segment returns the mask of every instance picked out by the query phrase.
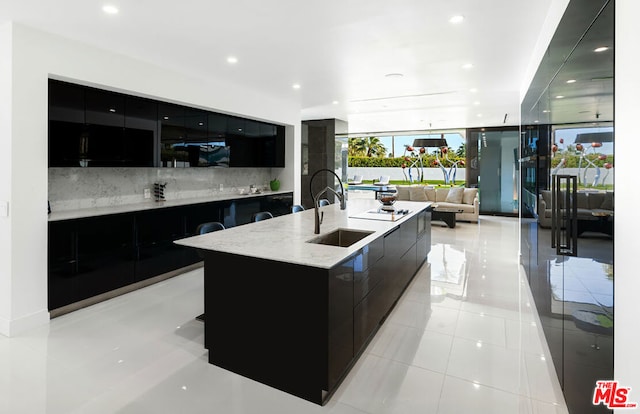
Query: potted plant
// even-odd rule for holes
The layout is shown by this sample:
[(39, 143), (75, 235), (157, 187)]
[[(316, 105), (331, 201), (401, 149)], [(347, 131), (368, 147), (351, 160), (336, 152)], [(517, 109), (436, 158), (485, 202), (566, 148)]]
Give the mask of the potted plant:
[(275, 178), (269, 182), (271, 191), (278, 191), (280, 187), (280, 181), (276, 178)]

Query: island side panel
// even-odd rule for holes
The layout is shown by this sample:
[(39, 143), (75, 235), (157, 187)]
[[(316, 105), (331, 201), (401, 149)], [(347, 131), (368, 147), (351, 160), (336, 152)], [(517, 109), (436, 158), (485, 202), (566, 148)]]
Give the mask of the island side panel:
[(322, 390), (326, 388), (328, 359), (327, 338), (328, 314), (328, 270), (262, 259), (217, 252), (207, 251), (205, 257), (205, 346), (209, 351), (209, 362), (218, 366), (321, 405), (323, 400)]

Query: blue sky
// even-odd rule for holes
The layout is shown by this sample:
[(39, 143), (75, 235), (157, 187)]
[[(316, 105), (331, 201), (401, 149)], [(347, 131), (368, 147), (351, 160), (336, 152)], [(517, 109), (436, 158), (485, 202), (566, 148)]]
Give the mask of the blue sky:
[[(577, 135), (582, 133), (605, 132), (612, 132), (614, 127), (599, 127), (597, 128), (567, 128), (555, 130), (555, 142), (558, 146), (558, 150), (565, 150), (569, 144), (575, 146), (575, 140)], [(596, 149), (597, 153), (606, 155), (613, 154), (614, 150), (614, 143), (602, 143), (602, 146)], [(591, 153), (593, 152), (588, 145), (584, 145), (587, 149), (587, 153)], [(561, 138), (565, 142), (560, 142)]]

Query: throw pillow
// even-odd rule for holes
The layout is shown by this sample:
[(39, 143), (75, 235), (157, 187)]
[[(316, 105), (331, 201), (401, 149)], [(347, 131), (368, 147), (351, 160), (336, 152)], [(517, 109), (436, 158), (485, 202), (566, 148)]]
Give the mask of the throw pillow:
[(444, 202), (459, 204), (463, 203), (462, 202), (463, 197), (464, 193), (464, 188), (462, 187), (454, 187), (450, 188), (447, 196)]
[(445, 202), (448, 195), (449, 189), (450, 188), (437, 188), (436, 191), (436, 202)]
[(600, 209), (607, 210), (614, 210), (613, 197), (613, 192), (606, 192), (605, 195), (604, 199), (600, 207)]
[(421, 184), (420, 186), (414, 186), (410, 187), (409, 192), (410, 190), (410, 198), (408, 198), (412, 201), (428, 201), (424, 188)]
[(587, 193), (583, 192), (577, 192), (577, 208), (582, 209), (589, 209), (589, 201)]
[(396, 186), (397, 195), (397, 199), (400, 200), (407, 200), (407, 201), (411, 200), (410, 197), (410, 187), (406, 186), (402, 186), (398, 185), (400, 186)]
[(428, 201), (435, 202), (436, 200), (436, 189), (432, 186), (425, 186), (424, 189), (425, 193), (427, 197)]
[(475, 198), (477, 194), (478, 190), (477, 188), (464, 188), (462, 203), (470, 205), (472, 205)]

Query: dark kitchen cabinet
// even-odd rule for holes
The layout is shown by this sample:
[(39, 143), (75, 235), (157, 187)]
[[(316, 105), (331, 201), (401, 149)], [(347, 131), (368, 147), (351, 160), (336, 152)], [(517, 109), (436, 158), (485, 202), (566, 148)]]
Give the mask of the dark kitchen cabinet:
[(326, 389), (333, 389), (344, 374), (354, 357), (354, 345), (353, 288), (354, 261), (352, 259), (341, 263), (328, 271), (328, 330), (327, 334), (328, 360)]
[(385, 305), (383, 282), (385, 275), (385, 271), (382, 259), (384, 255), (385, 243), (385, 238), (383, 237), (374, 241), (361, 250), (363, 251), (353, 259), (353, 289), (354, 295), (353, 299), (354, 307), (353, 311), (354, 317), (354, 350), (360, 350), (374, 332), (388, 309)]
[(285, 127), (205, 110), (49, 79), (49, 167), (56, 167), (230, 167), (284, 167), (285, 147)]
[(418, 236), (416, 245), (417, 255), (417, 266), (420, 267), (427, 257), (431, 247), (431, 233), (430, 229), (431, 217), (431, 207), (418, 213)]
[(132, 162), (127, 166), (144, 167), (152, 167), (158, 164), (159, 160), (158, 139), (158, 103), (152, 100), (130, 96), (125, 96), (124, 143), (124, 151)]
[(49, 80), (48, 89), (49, 121), (61, 121), (69, 123), (81, 124), (85, 124), (85, 88), (81, 86), (54, 80)]
[(284, 167), (285, 139), (284, 127), (235, 117), (229, 117), (227, 124), (227, 129), (226, 142), (230, 149), (231, 155), (230, 167)]
[(76, 276), (78, 272), (77, 247), (77, 240), (76, 225), (75, 221), (63, 221), (49, 223), (48, 239), (48, 303), (49, 309), (56, 309), (66, 305), (77, 301), (78, 296), (76, 292), (77, 281)]
[(85, 123), (92, 125), (110, 126), (122, 129), (125, 125), (125, 96), (121, 94), (116, 93), (93, 88), (86, 88), (85, 97)]
[[(128, 213), (49, 222), (48, 227), (48, 301), (50, 311), (70, 304), (105, 293), (124, 286), (170, 272), (203, 260), (194, 249), (185, 248), (172, 243), (178, 239), (193, 236), (199, 224), (212, 221), (224, 221), (229, 228), (238, 221), (242, 224), (250, 221), (250, 215), (262, 207), (279, 205), (281, 209), (273, 209), (274, 215), (288, 214), (292, 203), (292, 192), (279, 195), (260, 196), (221, 202), (211, 202)], [(242, 206), (239, 210), (225, 208), (236, 201)], [(228, 213), (227, 220), (222, 216)]]
[(133, 216), (129, 214), (120, 214), (82, 219), (77, 221), (77, 236), (78, 248), (77, 252), (78, 270), (77, 300), (81, 300), (131, 284), (134, 280), (134, 262)]
[(186, 137), (185, 122), (185, 108), (179, 105), (164, 103), (158, 104), (158, 118), (160, 141), (160, 166), (165, 167), (184, 167), (188, 163), (189, 155), (184, 143)]
[[(49, 167), (56, 167), (149, 167), (154, 165), (154, 154), (156, 134), (155, 115), (152, 123), (148, 122), (148, 113), (157, 112), (149, 101), (103, 90), (50, 80), (49, 85)], [(145, 102), (146, 119), (140, 115), (140, 102)], [(131, 117), (127, 113), (127, 109), (131, 110)]]
[(273, 217), (288, 214), (291, 212), (291, 208), (293, 204), (293, 193), (283, 193), (285, 194), (271, 195), (267, 195), (260, 198), (260, 211), (267, 211), (271, 212), (275, 216)]
[(48, 295), (49, 299), (49, 309), (54, 309), (134, 283), (134, 260), (133, 215), (124, 214), (49, 223)]
[(187, 250), (180, 246), (174, 244), (173, 241), (186, 237), (186, 216), (183, 208), (166, 208), (136, 214), (136, 221), (137, 258), (135, 270), (136, 281), (142, 280), (189, 265), (187, 254)]

